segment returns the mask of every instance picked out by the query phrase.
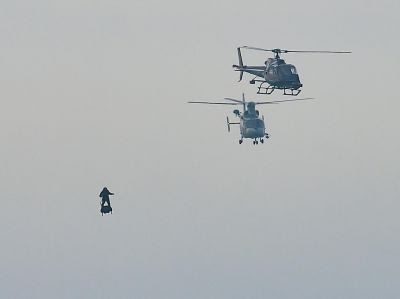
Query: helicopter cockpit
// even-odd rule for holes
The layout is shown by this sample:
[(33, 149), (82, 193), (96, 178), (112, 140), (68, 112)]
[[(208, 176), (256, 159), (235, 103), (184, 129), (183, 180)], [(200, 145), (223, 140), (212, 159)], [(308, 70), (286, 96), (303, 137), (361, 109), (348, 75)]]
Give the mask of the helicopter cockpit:
[(266, 69), (268, 69), (268, 68), (271, 64), (273, 60), (274, 59), (270, 58), (266, 60), (265, 63)]
[(260, 119), (249, 119), (245, 120), (245, 124), (244, 122), (245, 127), (250, 128), (255, 128), (253, 129), (262, 128), (264, 127), (264, 122)]
[(297, 75), (297, 71), (295, 66), (294, 65), (286, 64), (285, 65), (281, 65), (279, 68), (281, 72), (285, 75), (289, 75), (287, 76), (293, 75)]
[(285, 62), (283, 59), (279, 58), (268, 58), (265, 62), (266, 69), (268, 69), (270, 66), (274, 66), (275, 67), (286, 63)]

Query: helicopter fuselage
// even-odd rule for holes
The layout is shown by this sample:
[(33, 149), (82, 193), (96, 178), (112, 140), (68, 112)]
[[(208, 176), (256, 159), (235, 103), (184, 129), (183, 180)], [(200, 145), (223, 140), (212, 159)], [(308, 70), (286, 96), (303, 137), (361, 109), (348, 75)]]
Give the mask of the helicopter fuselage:
[(242, 138), (251, 138), (249, 139), (261, 138), (265, 137), (266, 133), (265, 132), (265, 125), (263, 120), (259, 118), (250, 118), (250, 119), (242, 117), (240, 121), (240, 131)]
[[(265, 66), (244, 66), (240, 68), (241, 71), (255, 75), (257, 77), (263, 78), (265, 82), (278, 89), (286, 89), (297, 90), (302, 86), (295, 66), (291, 64), (287, 64), (283, 59), (279, 58), (270, 58), (265, 62)], [(255, 80), (249, 81), (254, 84)]]
[(262, 138), (266, 136), (265, 127), (265, 123), (263, 119), (259, 117), (259, 111), (255, 109), (255, 102), (247, 102), (247, 109), (242, 113), (234, 113), (240, 117), (240, 131), (242, 138), (249, 138), (251, 139)]
[(279, 58), (269, 58), (266, 62), (265, 72), (264, 75), (264, 79), (270, 84), (280, 89), (284, 88), (297, 90), (302, 86), (295, 66), (291, 64), (286, 64), (284, 60)]

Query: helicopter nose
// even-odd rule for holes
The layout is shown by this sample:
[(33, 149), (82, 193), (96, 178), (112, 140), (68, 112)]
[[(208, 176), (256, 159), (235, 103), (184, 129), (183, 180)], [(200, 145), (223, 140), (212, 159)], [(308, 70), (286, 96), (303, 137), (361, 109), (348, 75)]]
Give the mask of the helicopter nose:
[(303, 86), (301, 82), (300, 84), (300, 82), (297, 78), (297, 82), (294, 82), (293, 85), (294, 88), (297, 89)]
[(297, 75), (293, 75), (292, 74), (291, 79), (288, 83), (292, 88), (297, 89), (303, 86), (299, 79), (299, 76)]
[(246, 131), (246, 136), (248, 136), (250, 138), (263, 137), (264, 135), (264, 130), (261, 128), (247, 128)]

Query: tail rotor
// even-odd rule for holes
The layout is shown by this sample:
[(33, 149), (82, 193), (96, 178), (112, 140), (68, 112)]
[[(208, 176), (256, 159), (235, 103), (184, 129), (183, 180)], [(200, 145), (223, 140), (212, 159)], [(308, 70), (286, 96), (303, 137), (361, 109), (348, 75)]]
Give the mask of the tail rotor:
[(244, 65), (243, 66), (243, 61), (240, 48), (237, 48), (238, 54), (239, 65), (233, 65), (234, 68), (236, 68), (236, 71), (240, 71), (239, 82), (242, 80), (243, 76), (243, 71), (242, 69)]

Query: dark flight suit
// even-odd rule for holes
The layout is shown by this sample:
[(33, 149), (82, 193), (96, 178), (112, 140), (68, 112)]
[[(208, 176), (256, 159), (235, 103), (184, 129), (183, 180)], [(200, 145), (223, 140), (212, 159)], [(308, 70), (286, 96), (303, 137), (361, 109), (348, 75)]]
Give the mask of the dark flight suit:
[(111, 208), (109, 197), (109, 195), (114, 195), (114, 194), (110, 192), (107, 188), (104, 188), (101, 192), (99, 196), (100, 197), (102, 198), (102, 202), (101, 204), (103, 208), (105, 204), (106, 202)]

